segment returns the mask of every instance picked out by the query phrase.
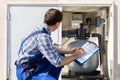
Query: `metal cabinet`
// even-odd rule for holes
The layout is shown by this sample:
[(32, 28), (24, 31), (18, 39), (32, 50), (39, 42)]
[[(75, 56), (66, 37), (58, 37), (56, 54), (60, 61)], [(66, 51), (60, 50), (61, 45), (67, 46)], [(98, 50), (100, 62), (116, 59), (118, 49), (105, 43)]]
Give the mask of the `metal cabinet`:
[[(17, 54), (18, 50), (22, 37), (28, 33), (34, 26), (38, 25), (43, 22), (43, 18), (46, 11), (51, 8), (56, 8), (62, 11), (64, 7), (69, 7), (66, 9), (72, 9), (72, 7), (76, 7), (75, 6), (79, 8), (80, 5), (80, 8), (87, 6), (86, 7), (92, 6), (90, 7), (108, 7), (109, 9), (109, 15), (107, 15), (109, 20), (109, 26), (107, 36), (105, 36), (106, 38), (106, 43), (107, 41), (106, 47), (107, 45), (106, 51), (107, 57), (108, 73), (110, 80), (114, 80), (114, 65), (113, 67), (114, 61), (114, 51), (115, 53), (113, 46), (115, 46), (114, 37), (115, 36), (114, 33), (115, 33), (114, 28), (115, 27), (114, 24), (114, 8), (113, 4), (109, 3), (111, 4), (93, 4), (90, 3), (90, 4), (83, 3), (85, 4), (53, 4), (55, 5), (49, 4), (51, 5), (45, 4), (26, 4), (22, 5), (22, 4), (17, 5), (9, 4), (7, 6), (7, 75), (10, 80), (16, 80), (16, 74), (15, 76), (16, 71), (14, 63), (17, 57)], [(61, 38), (62, 31), (62, 27), (59, 27), (53, 34), (52, 32), (52, 37), (55, 43), (60, 43), (61, 45), (62, 36)], [(62, 26), (61, 24), (60, 26)]]

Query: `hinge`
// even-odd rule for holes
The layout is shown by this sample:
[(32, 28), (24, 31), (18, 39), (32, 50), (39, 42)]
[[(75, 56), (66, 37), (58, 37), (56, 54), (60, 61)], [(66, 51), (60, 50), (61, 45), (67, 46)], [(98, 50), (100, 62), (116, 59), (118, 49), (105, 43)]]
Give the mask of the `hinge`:
[(112, 77), (112, 69), (110, 69), (110, 74)]
[(9, 11), (7, 14), (7, 20), (11, 21), (10, 20), (11, 13)]
[(111, 18), (112, 17), (112, 13), (110, 13)]
[(108, 41), (108, 35), (105, 35), (105, 41)]
[(10, 80), (10, 71), (11, 69), (9, 65), (7, 68), (7, 80)]

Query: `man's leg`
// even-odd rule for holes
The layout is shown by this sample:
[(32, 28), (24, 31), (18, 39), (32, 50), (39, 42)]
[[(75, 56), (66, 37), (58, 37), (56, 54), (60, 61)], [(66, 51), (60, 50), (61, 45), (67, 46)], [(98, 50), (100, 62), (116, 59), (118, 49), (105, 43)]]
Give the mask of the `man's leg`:
[(62, 69), (64, 67), (56, 67), (58, 68), (54, 67), (52, 68), (51, 68), (48, 74), (52, 76), (53, 77), (58, 80), (59, 77)]
[(24, 73), (23, 68), (20, 68), (16, 69), (16, 72), (17, 80), (31, 80), (31, 79), (26, 77), (25, 72)]
[(56, 80), (56, 79), (49, 75), (50, 74), (44, 73), (39, 73), (41, 74), (35, 75), (33, 76), (33, 80)]
[(33, 77), (37, 79), (38, 78), (39, 79), (40, 78), (39, 75), (40, 77), (42, 73), (45, 73), (49, 75), (57, 80), (58, 80), (62, 67), (56, 67), (51, 64), (47, 59), (46, 59), (42, 60), (42, 61), (38, 66), (34, 74), (32, 75), (37, 77)]

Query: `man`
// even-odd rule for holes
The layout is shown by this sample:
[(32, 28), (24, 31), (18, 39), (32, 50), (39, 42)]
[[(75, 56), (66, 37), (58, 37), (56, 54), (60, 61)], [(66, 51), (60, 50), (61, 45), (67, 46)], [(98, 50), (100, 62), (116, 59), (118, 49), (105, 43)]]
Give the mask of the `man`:
[[(15, 63), (16, 65), (16, 72), (18, 80), (58, 80), (59, 75), (63, 66), (68, 64), (75, 60), (76, 59), (80, 57), (81, 57), (85, 50), (81, 49), (74, 48), (70, 50), (59, 48), (55, 46), (52, 44), (52, 40), (50, 36), (52, 31), (54, 31), (59, 27), (60, 23), (62, 20), (63, 15), (62, 14), (59, 10), (55, 9), (49, 9), (46, 13), (44, 17), (44, 24), (39, 26), (36, 26), (31, 33), (24, 38), (22, 42), (19, 50), (18, 57)], [(70, 56), (65, 57), (64, 54), (73, 54)]]

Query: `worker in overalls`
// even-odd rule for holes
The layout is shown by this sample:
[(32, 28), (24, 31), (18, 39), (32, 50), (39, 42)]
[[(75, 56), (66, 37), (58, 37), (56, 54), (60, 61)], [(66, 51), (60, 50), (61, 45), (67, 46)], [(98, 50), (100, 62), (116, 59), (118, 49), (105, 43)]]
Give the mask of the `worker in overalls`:
[[(31, 33), (26, 36), (22, 41), (18, 54), (18, 57), (16, 61), (15, 60), (16, 70), (17, 79), (20, 80), (58, 80), (61, 70), (63, 66), (68, 64), (70, 63), (81, 56), (84, 52), (84, 50), (83, 49), (79, 49), (75, 48), (69, 50), (67, 49), (60, 48), (54, 45), (53, 45), (52, 41), (53, 42), (50, 36), (51, 36), (51, 32), (56, 30), (59, 26), (63, 16), (61, 12), (59, 10), (55, 9), (49, 9), (46, 13), (44, 17), (44, 24), (37, 26), (33, 29)], [(65, 58), (64, 54), (73, 54), (70, 56), (66, 56)]]

